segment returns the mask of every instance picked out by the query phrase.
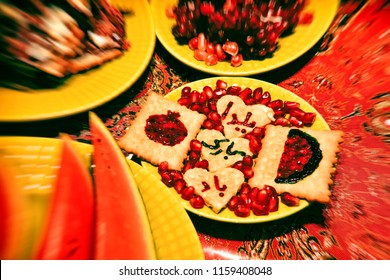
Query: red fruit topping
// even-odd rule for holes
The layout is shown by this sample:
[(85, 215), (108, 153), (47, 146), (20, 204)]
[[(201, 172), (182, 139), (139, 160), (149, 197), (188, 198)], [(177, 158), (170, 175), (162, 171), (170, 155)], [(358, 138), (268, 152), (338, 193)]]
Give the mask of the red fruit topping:
[(240, 54), (238, 54), (231, 57), (231, 59), (230, 64), (234, 67), (240, 67), (238, 66), (242, 65), (243, 60), (243, 56)]
[(314, 122), (316, 118), (316, 113), (307, 112), (307, 114), (306, 112), (302, 119), (303, 124), (306, 125), (311, 126)]
[(290, 123), (289, 122), (286, 118), (282, 117), (280, 117), (276, 119), (274, 123), (274, 125), (279, 125), (284, 127), (289, 126)]
[(299, 206), (300, 202), (300, 199), (298, 197), (294, 196), (287, 192), (283, 192), (281, 195), (281, 199), (282, 203), (283, 203), (288, 206)]
[(202, 33), (201, 32), (198, 36), (198, 47), (197, 49), (201, 51), (206, 51), (207, 47), (207, 41), (205, 35)]
[(216, 84), (216, 88), (219, 89), (227, 89), (228, 86), (227, 82), (224, 81), (219, 79), (220, 80), (217, 80)]
[(269, 199), (269, 212), (274, 212), (278, 211), (279, 205), (279, 197), (277, 196), (271, 196)]
[(239, 48), (237, 43), (235, 42), (229, 41), (222, 45), (223, 50), (228, 54), (232, 56), (236, 56), (238, 54)]
[(248, 217), (250, 214), (251, 209), (247, 206), (243, 205), (239, 205), (235, 208), (234, 212), (236, 216), (237, 215), (239, 217)]
[(294, 183), (304, 178), (314, 172), (322, 158), (322, 153), (319, 147), (319, 145), (316, 139), (302, 131), (297, 129), (292, 129), (289, 133), (279, 165), (275, 182), (280, 183)]
[(239, 194), (240, 192), (240, 196), (244, 195), (248, 195), (250, 193), (251, 189), (250, 185), (247, 183), (243, 183), (242, 185)]
[(190, 144), (190, 148), (192, 151), (199, 152), (202, 150), (202, 143), (198, 140), (194, 139), (192, 140), (191, 140)]
[(185, 188), (181, 191), (181, 197), (185, 200), (189, 200), (194, 196), (195, 192), (194, 187), (190, 186)]
[(258, 216), (267, 215), (269, 214), (269, 208), (268, 204), (262, 204), (256, 201), (255, 200), (252, 204), (252, 210), (254, 214), (254, 215)]
[(192, 50), (196, 50), (198, 47), (198, 39), (199, 38), (195, 37), (191, 39), (188, 44), (189, 44), (189, 48)]
[(186, 182), (182, 179), (177, 179), (179, 180), (174, 181), (173, 186), (176, 191), (176, 192), (180, 194), (182, 191), (186, 186)]
[(205, 61), (206, 65), (211, 66), (217, 64), (218, 60), (218, 58), (216, 54), (208, 54), (205, 59)]
[(220, 44), (216, 44), (215, 47), (215, 53), (217, 54), (218, 60), (218, 61), (222, 61), (226, 59), (227, 56), (225, 52)]
[(196, 209), (200, 209), (204, 207), (205, 203), (203, 198), (200, 196), (196, 195), (192, 197), (191, 197), (189, 201), (191, 206)]
[(184, 124), (179, 120), (180, 114), (177, 112), (168, 111), (166, 115), (165, 114), (157, 115), (152, 115), (147, 119), (145, 128), (145, 132), (148, 138), (153, 141), (169, 146), (173, 146), (183, 141), (187, 135), (187, 130)]
[(236, 207), (237, 208), (239, 201), (239, 197), (237, 196), (233, 196), (229, 201), (227, 205), (228, 209), (232, 211), (235, 211)]
[(207, 53), (205, 50), (201, 50), (197, 49), (194, 52), (194, 56), (196, 60), (201, 61), (205, 61), (206, 58), (208, 54)]
[(169, 167), (169, 165), (167, 161), (164, 161), (160, 163), (158, 167), (158, 173), (160, 173), (164, 171), (168, 171)]

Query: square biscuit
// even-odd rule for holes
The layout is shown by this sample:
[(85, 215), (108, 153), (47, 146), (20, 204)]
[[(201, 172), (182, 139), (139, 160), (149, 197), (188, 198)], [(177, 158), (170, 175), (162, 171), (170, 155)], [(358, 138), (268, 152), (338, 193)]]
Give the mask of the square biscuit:
[(333, 183), (332, 174), (336, 171), (334, 166), (337, 162), (337, 154), (340, 150), (339, 145), (342, 142), (343, 132), (338, 130), (327, 131), (323, 130), (314, 130), (306, 128), (299, 129), (315, 138), (319, 142), (319, 147), (322, 153), (322, 158), (314, 172), (295, 183), (275, 183), (278, 168), (288, 135), (289, 131), (296, 128), (268, 125), (266, 128), (265, 135), (262, 141), (262, 147), (255, 161), (254, 169), (254, 176), (249, 180), (249, 184), (253, 187), (263, 188), (264, 185), (269, 185), (274, 187), (278, 193), (288, 192), (293, 195), (311, 201), (317, 201), (323, 203), (329, 202), (331, 193), (329, 187)]
[[(173, 101), (166, 99), (162, 96), (153, 92), (147, 96), (146, 101), (143, 105), (123, 137), (118, 140), (118, 145), (127, 152), (132, 153), (145, 160), (155, 165), (157, 165), (164, 161), (167, 161), (170, 169), (180, 170), (183, 166), (183, 162), (187, 155), (190, 145), (190, 141), (195, 138), (196, 134), (200, 131), (201, 126), (206, 118), (206, 116), (197, 112), (191, 110)], [(186, 127), (187, 133), (184, 139), (173, 145), (164, 144), (149, 138), (145, 130), (146, 125), (149, 117), (156, 115), (167, 115), (170, 112), (179, 113), (178, 120)]]

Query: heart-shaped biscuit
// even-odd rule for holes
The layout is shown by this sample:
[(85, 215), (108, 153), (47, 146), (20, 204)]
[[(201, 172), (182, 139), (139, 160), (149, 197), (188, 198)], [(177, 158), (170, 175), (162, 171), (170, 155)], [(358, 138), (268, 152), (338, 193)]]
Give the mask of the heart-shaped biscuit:
[(274, 120), (274, 113), (272, 109), (264, 105), (259, 104), (253, 105), (246, 105), (240, 97), (232, 95), (226, 95), (217, 100), (217, 109), (222, 119), (222, 123), (224, 127), (224, 133), (226, 138), (235, 138), (240, 137), (251, 131), (256, 127), (262, 127), (268, 124)]
[(184, 175), (184, 179), (188, 186), (193, 186), (197, 195), (203, 197), (205, 204), (211, 208), (215, 213), (219, 213), (228, 203), (232, 196), (236, 195), (245, 179), (242, 172), (234, 168), (227, 168), (214, 172), (210, 172), (205, 169), (199, 168), (195, 168), (193, 169), (189, 169)]
[(202, 143), (202, 150), (201, 154), (203, 159), (207, 160), (209, 164), (209, 171), (213, 172), (224, 168), (232, 166), (235, 162), (240, 161), (246, 155), (252, 155), (249, 145), (249, 140), (242, 138), (238, 138), (228, 139), (220, 132), (216, 130), (203, 130), (197, 135), (197, 139)]

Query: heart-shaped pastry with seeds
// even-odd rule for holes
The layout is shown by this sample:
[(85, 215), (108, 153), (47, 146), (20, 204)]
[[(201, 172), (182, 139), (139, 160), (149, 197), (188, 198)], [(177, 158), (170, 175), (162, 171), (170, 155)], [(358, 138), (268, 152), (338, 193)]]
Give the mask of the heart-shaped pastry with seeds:
[(214, 172), (210, 172), (205, 169), (199, 168), (195, 168), (193, 169), (189, 169), (184, 175), (184, 179), (188, 186), (194, 187), (196, 194), (204, 198), (205, 204), (211, 208), (215, 213), (219, 213), (228, 203), (232, 196), (236, 195), (245, 179), (242, 172), (234, 168), (227, 168)]
[(249, 145), (249, 140), (242, 138), (238, 138), (228, 139), (220, 132), (216, 130), (203, 130), (197, 135), (197, 139), (202, 143), (202, 149), (201, 154), (202, 158), (208, 161), (209, 165), (209, 171), (213, 172), (228, 167), (232, 166), (235, 162), (240, 161), (246, 155), (252, 155)]
[(224, 128), (224, 133), (226, 138), (235, 138), (240, 137), (252, 131), (256, 127), (262, 127), (268, 124), (274, 120), (274, 113), (272, 109), (264, 105), (259, 104), (253, 105), (246, 105), (240, 97), (232, 95), (226, 95), (217, 100), (217, 110), (221, 117)]

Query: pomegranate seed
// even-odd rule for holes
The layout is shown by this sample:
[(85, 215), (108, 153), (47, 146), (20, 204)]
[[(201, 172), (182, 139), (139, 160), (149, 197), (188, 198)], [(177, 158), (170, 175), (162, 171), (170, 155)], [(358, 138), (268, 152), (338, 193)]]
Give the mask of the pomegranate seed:
[(168, 171), (169, 167), (169, 165), (167, 161), (164, 161), (160, 163), (158, 167), (158, 173), (160, 174), (165, 171)]
[(218, 79), (216, 83), (216, 88), (218, 89), (222, 89), (226, 90), (228, 86), (227, 82), (226, 82), (222, 80)]
[(191, 151), (189, 154), (189, 159), (193, 162), (195, 162), (199, 160), (200, 158), (200, 154), (199, 152)]
[(267, 91), (263, 93), (262, 98), (260, 102), (260, 104), (264, 105), (268, 105), (269, 101), (270, 103), (271, 97), (271, 96), (269, 92)]
[(206, 16), (210, 15), (214, 13), (215, 9), (213, 4), (208, 2), (202, 2), (200, 5), (200, 12), (201, 14)]
[(195, 139), (193, 139), (192, 141), (191, 139), (190, 145), (190, 149), (193, 151), (200, 152), (202, 149), (202, 144), (199, 140)]
[(286, 113), (284, 108), (279, 108), (275, 110), (274, 111), (274, 117), (276, 118), (280, 118), (284, 116), (285, 114)]
[(215, 51), (217, 55), (219, 61), (224, 61), (226, 58), (226, 54), (223, 49), (221, 45), (220, 44), (216, 44), (215, 47)]
[(199, 168), (208, 169), (209, 165), (209, 162), (207, 160), (203, 160), (198, 162), (195, 164), (195, 167)]
[(192, 90), (191, 89), (189, 86), (185, 86), (182, 90), (181, 92), (181, 96), (184, 97), (188, 97), (190, 94)]
[(300, 104), (297, 102), (289, 101), (285, 101), (284, 104), (284, 106), (286, 109), (288, 111), (292, 109), (300, 108)]
[(263, 89), (260, 87), (258, 88), (256, 88), (253, 92), (253, 96), (256, 102), (258, 102), (262, 100), (263, 96), (262, 97), (263, 93)]
[(190, 38), (188, 45), (189, 43), (189, 48), (192, 50), (196, 50), (198, 47), (198, 39), (199, 38), (195, 37), (191, 39)]
[(242, 160), (243, 165), (245, 166), (252, 167), (253, 163), (253, 160), (251, 156), (247, 155), (245, 155)]
[(221, 118), (219, 114), (217, 114), (219, 113), (215, 111), (211, 111), (208, 115), (208, 117), (207, 115), (208, 119), (214, 123), (219, 123), (221, 122)]
[(269, 103), (268, 106), (270, 108), (274, 110), (275, 111), (284, 107), (282, 106), (284, 105), (282, 100), (278, 99), (276, 100), (275, 100)]
[(249, 147), (252, 153), (256, 153), (260, 151), (261, 147), (261, 142), (254, 137), (252, 137), (249, 141)]
[(298, 197), (294, 196), (287, 192), (283, 192), (281, 195), (281, 199), (282, 203), (283, 203), (288, 206), (298, 206), (300, 203), (300, 199)]
[(203, 208), (205, 204), (204, 199), (200, 196), (196, 195), (190, 198), (190, 204), (193, 208), (198, 209), (199, 209)]
[(306, 13), (302, 13), (299, 17), (299, 23), (302, 24), (310, 24), (313, 20), (313, 13), (304, 12)]
[(207, 119), (203, 122), (202, 126), (203, 128), (208, 129), (213, 129), (214, 125), (213, 122), (208, 119)]
[(200, 112), (204, 109), (203, 108), (200, 104), (195, 104), (197, 103), (193, 104), (189, 107), (189, 108), (194, 111)]
[(305, 113), (302, 119), (301, 119), (304, 124), (309, 126), (313, 124), (315, 121), (316, 117), (316, 113), (308, 112), (306, 113)]
[(194, 167), (190, 164), (192, 163), (188, 161), (188, 162), (185, 163), (183, 169), (183, 173), (187, 172), (188, 170), (193, 168)]
[(275, 195), (274, 195), (269, 198), (269, 212), (274, 212), (278, 211), (279, 205), (279, 197)]
[(250, 215), (250, 211), (251, 211), (249, 207), (242, 205), (238, 205), (234, 211), (235, 215), (239, 217), (248, 217)]
[(206, 50), (207, 53), (212, 54), (216, 54), (215, 49), (215, 48), (214, 44), (213, 44), (209, 42), (207, 45)]
[(189, 104), (191, 103), (189, 98), (187, 97), (181, 97), (181, 98), (177, 100), (179, 101), (177, 101), (180, 105), (188, 107)]
[(280, 117), (276, 119), (274, 123), (274, 125), (279, 125), (285, 127), (289, 125), (289, 122), (286, 118)]
[(242, 170), (243, 173), (245, 178), (248, 179), (252, 178), (254, 176), (254, 172), (251, 166), (245, 166), (245, 164)]
[(198, 50), (206, 52), (207, 46), (207, 41), (205, 36), (204, 33), (199, 33), (198, 38), (198, 48), (197, 48)]
[(292, 116), (300, 120), (304, 119), (305, 113), (302, 109), (298, 108), (292, 108), (294, 109), (290, 109), (289, 112), (290, 116)]
[(185, 188), (181, 191), (181, 197), (185, 200), (189, 200), (194, 196), (195, 192), (194, 187), (190, 186)]
[(243, 167), (243, 162), (241, 161), (236, 161), (238, 162), (234, 163), (232, 167), (236, 169), (241, 171)]
[[(205, 104), (206, 103), (208, 99), (207, 95), (203, 92), (201, 92), (199, 97), (199, 101), (197, 101), (201, 104)], [(203, 107), (206, 108), (208, 107)]]
[(241, 89), (242, 88), (236, 85), (233, 85), (227, 88), (227, 94), (234, 95), (238, 95), (240, 93)]
[(235, 211), (236, 207), (237, 208), (239, 200), (239, 197), (237, 196), (233, 196), (229, 201), (227, 205), (228, 209), (232, 211)]
[(249, 194), (249, 196), (252, 202), (257, 201), (257, 196), (260, 190), (258, 187), (253, 187), (255, 188), (252, 188)]
[(210, 99), (213, 97), (213, 91), (211, 87), (209, 86), (205, 86), (203, 89), (203, 91), (209, 100)]
[(171, 177), (169, 173), (169, 171), (164, 171), (160, 173), (161, 179), (163, 183), (169, 187), (172, 187), (172, 181)]
[(297, 118), (293, 116), (290, 116), (289, 118), (289, 122), (292, 123), (290, 124), (296, 127), (303, 127), (303, 122), (301, 121)]
[(259, 202), (255, 201), (252, 204), (252, 210), (254, 214), (254, 215), (259, 216), (268, 215), (269, 213), (269, 206), (266, 204), (260, 204)]
[[(226, 89), (225, 89), (218, 88), (214, 90), (214, 96), (217, 100), (218, 99), (223, 96), (227, 94), (227, 93)], [(209, 103), (210, 106), (212, 105), (214, 106), (215, 104), (215, 107), (210, 107), (210, 108), (215, 111), (217, 111), (216, 103)]]
[(238, 54), (239, 48), (237, 43), (232, 41), (229, 41), (224, 44), (223, 43), (222, 49), (228, 54), (232, 56), (236, 56)]
[(242, 54), (238, 54), (231, 57), (231, 59), (230, 64), (234, 67), (239, 67), (241, 64), (242, 66), (243, 58)]
[(172, 19), (176, 18), (176, 16), (174, 12), (174, 8), (175, 7), (171, 6), (167, 8), (166, 7), (165, 13), (168, 18), (172, 18)]
[(240, 192), (240, 196), (244, 195), (248, 195), (250, 193), (251, 189), (250, 185), (247, 183), (243, 183), (242, 185), (239, 194)]
[(205, 57), (205, 62), (207, 66), (212, 66), (217, 64), (218, 63), (218, 59), (217, 55), (213, 54), (208, 54), (206, 58)]
[(205, 60), (207, 56), (207, 52), (203, 50), (197, 49), (194, 52), (194, 56), (196, 60), (200, 61), (204, 61)]
[(180, 179), (183, 179), (183, 174), (179, 171), (175, 170), (171, 170), (170, 169), (169, 174), (173, 181)]
[(193, 103), (198, 103), (200, 94), (198, 91), (194, 90), (190, 93), (190, 102)]
[(273, 187), (269, 185), (265, 185), (264, 188), (267, 192), (269, 196), (276, 196), (278, 195), (274, 187)]
[(173, 185), (174, 188), (178, 194), (181, 194), (182, 190), (186, 187), (186, 183), (183, 179), (179, 179), (175, 181)]
[(245, 88), (244, 90), (240, 92), (239, 96), (242, 100), (246, 101), (245, 100), (249, 99), (252, 95), (252, 90), (249, 88)]
[(259, 204), (266, 205), (268, 204), (270, 196), (266, 190), (264, 189), (262, 189), (258, 191), (257, 196), (255, 202), (256, 200)]
[(251, 133), (256, 137), (260, 138), (264, 136), (265, 130), (265, 128), (259, 127), (255, 127), (252, 131)]

